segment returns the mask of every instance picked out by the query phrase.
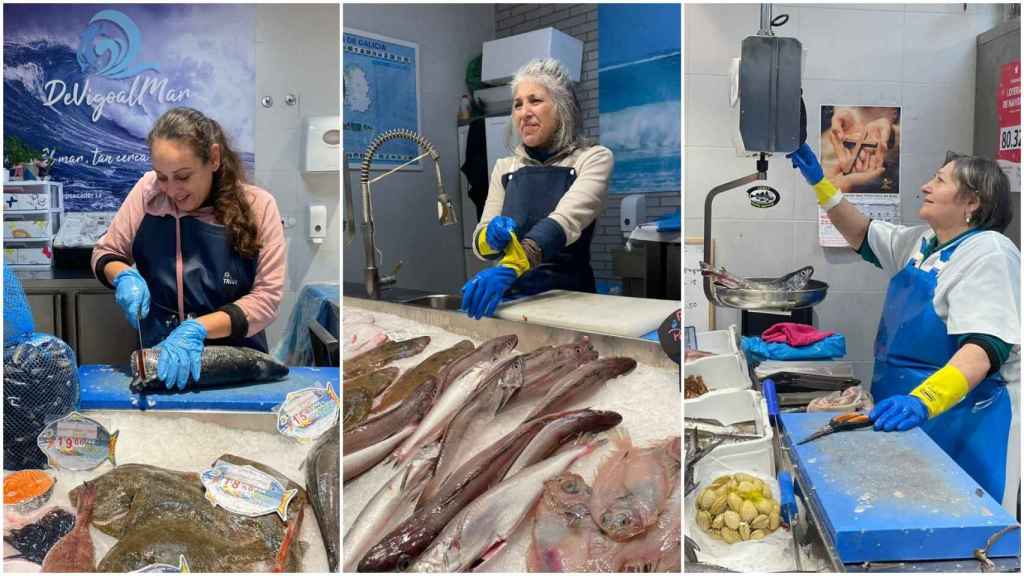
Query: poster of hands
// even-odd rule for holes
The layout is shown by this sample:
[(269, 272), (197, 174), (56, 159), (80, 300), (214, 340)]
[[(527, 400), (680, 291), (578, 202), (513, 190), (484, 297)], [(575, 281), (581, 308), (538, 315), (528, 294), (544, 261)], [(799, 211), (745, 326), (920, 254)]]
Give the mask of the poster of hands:
[(899, 194), (900, 162), (900, 107), (844, 106), (824, 105), (821, 109), (821, 163), (827, 178), (846, 194), (857, 193), (868, 193)]
[[(900, 224), (900, 171), (901, 111), (900, 107), (823, 105), (821, 109), (820, 160), (825, 176), (846, 195), (846, 199), (872, 218)], [(846, 247), (847, 243), (832, 225), (824, 211), (819, 209), (819, 244), (825, 247)]]

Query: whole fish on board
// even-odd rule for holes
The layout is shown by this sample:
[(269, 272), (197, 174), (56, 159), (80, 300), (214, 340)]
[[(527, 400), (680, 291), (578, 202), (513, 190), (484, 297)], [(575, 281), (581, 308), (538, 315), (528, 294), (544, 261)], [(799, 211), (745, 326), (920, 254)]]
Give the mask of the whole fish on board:
[(358, 565), (358, 570), (362, 572), (378, 572), (406, 569), (434, 539), (451, 519), (467, 505), (500, 481), (509, 467), (522, 450), (547, 422), (547, 419), (537, 419), (521, 425), (494, 443), (458, 469), (451, 476), (439, 489), (437, 494), (421, 508), (369, 549)]
[(526, 562), (528, 572), (612, 572), (612, 560), (621, 545), (605, 536), (592, 520), (590, 505), (593, 490), (579, 474), (567, 472), (548, 480), (545, 484), (543, 495), (534, 512), (531, 539)]
[(523, 385), (525, 374), (525, 367), (522, 354), (501, 360), (493, 369), (488, 372), (469, 398), (453, 417), (443, 433), (441, 450), (434, 476), (424, 492), (431, 494), (439, 481), (444, 479), (464, 458), (460, 460), (460, 447), (464, 438), (469, 436), (470, 427), (476, 422), (488, 423)]
[(357, 390), (361, 390), (372, 398), (374, 398), (384, 391), (399, 375), (400, 369), (396, 367), (386, 367), (379, 370), (354, 378), (348, 378), (343, 380), (343, 394)]
[(340, 434), (337, 424), (318, 439), (307, 455), (304, 463), (307, 495), (314, 513), (327, 554), (330, 571), (337, 571), (339, 554), (341, 489), (339, 452)]
[(485, 384), (491, 375), (509, 367), (501, 359), (510, 355), (518, 341), (514, 335), (499, 337), (486, 342), (475, 351), (458, 361), (459, 369), (470, 364), (474, 367), (467, 371), (454, 381), (449, 381), (427, 414), (423, 417), (414, 433), (409, 437), (395, 453), (395, 458), (398, 463), (403, 463), (413, 456), (422, 447), (441, 437), (451, 421), (462, 407), (470, 400), (478, 389)]
[[(189, 378), (187, 389), (199, 389), (234, 385), (263, 383), (284, 379), (289, 373), (288, 367), (267, 354), (251, 348), (228, 346), (206, 346), (202, 352), (200, 378), (198, 382)], [(158, 347), (132, 351), (131, 362), (133, 379), (129, 386), (132, 393), (153, 392), (171, 392), (157, 375), (157, 368), (160, 351)], [(139, 372), (139, 354), (141, 354), (145, 372), (145, 379)]]
[(356, 452), (343, 455), (343, 481), (347, 482), (357, 477), (372, 468), (389, 455), (416, 430), (417, 424), (409, 424), (390, 437), (382, 441)]
[(343, 361), (347, 361), (351, 358), (374, 349), (388, 342), (389, 338), (385, 331), (374, 324), (368, 323), (351, 323), (345, 325), (345, 339), (343, 347)]
[[(119, 540), (97, 566), (102, 571), (127, 572), (155, 563), (176, 564), (180, 554), (185, 554), (193, 570), (198, 572), (267, 571), (273, 567), (276, 556), (285, 544), (287, 524), (274, 514), (252, 517), (240, 516), (214, 506), (208, 501), (197, 472), (180, 472), (143, 464), (123, 464), (89, 482), (96, 487), (97, 495), (92, 521), (94, 527)], [(269, 466), (225, 453), (218, 459), (240, 465), (251, 465), (287, 484), (287, 489), (300, 489), (299, 494), (289, 502), (288, 521), (293, 521), (306, 502), (305, 490)], [(301, 545), (286, 548), (288, 559), (286, 565), (290, 571), (299, 571), (302, 555)], [(82, 489), (80, 485), (69, 492), (69, 500), (76, 504)]]
[(378, 400), (374, 410), (379, 413), (386, 412), (389, 408), (402, 401), (416, 390), (429, 378), (440, 378), (441, 373), (448, 365), (473, 351), (475, 347), (471, 341), (463, 340), (453, 346), (433, 354), (416, 366), (408, 370), (383, 393)]
[(345, 536), (343, 550), (345, 556), (343, 572), (354, 572), (367, 550), (380, 539), (380, 535), (392, 524), (396, 517), (400, 519), (403, 507), (408, 507), (419, 494), (425, 480), (431, 473), (439, 451), (439, 445), (435, 443), (426, 446), (409, 461), (398, 469), (391, 479), (380, 488), (360, 512)]
[(42, 572), (96, 572), (96, 567), (94, 545), (89, 530), (97, 495), (97, 491), (95, 486), (87, 482), (81, 486), (81, 492), (76, 507), (77, 512), (74, 526), (71, 531), (54, 544), (47, 553), (42, 563)]
[(397, 360), (412, 357), (423, 351), (429, 344), (431, 340), (429, 336), (423, 336), (405, 340), (388, 342), (374, 349), (353, 357), (345, 361), (342, 368), (344, 378), (349, 378), (367, 374), (383, 367)]
[(418, 388), (414, 390), (411, 396), (390, 411), (370, 417), (357, 426), (345, 431), (343, 451), (346, 455), (367, 448), (392, 436), (407, 425), (418, 423), (431, 407), (434, 401), (437, 385), (437, 376), (430, 375), (423, 380)]
[(413, 572), (458, 572), (468, 570), (475, 562), (500, 551), (532, 508), (542, 493), (547, 480), (564, 472), (574, 461), (591, 453), (603, 440), (574, 447), (526, 468), (492, 488), (468, 505), (451, 520), (433, 542), (408, 569)]
[(593, 519), (605, 534), (619, 542), (628, 540), (647, 530), (655, 523), (667, 504), (674, 486), (678, 484), (681, 465), (681, 437), (675, 436), (647, 448), (635, 448), (627, 436), (621, 435), (613, 441), (617, 447), (600, 466), (594, 481), (591, 508)]
[(589, 362), (563, 377), (552, 385), (547, 393), (528, 415), (527, 419), (533, 418), (559, 410), (586, 395), (591, 393), (597, 388), (609, 380), (624, 375), (635, 369), (637, 364), (634, 359), (625, 357), (610, 357)]

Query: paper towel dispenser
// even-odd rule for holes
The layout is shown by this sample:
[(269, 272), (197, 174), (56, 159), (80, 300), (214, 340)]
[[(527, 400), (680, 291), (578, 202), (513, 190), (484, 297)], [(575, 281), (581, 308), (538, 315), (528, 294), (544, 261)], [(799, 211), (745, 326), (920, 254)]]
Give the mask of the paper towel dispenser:
[(318, 116), (305, 118), (303, 122), (302, 155), (302, 172), (307, 173), (339, 173), (341, 158), (341, 125), (340, 116)]

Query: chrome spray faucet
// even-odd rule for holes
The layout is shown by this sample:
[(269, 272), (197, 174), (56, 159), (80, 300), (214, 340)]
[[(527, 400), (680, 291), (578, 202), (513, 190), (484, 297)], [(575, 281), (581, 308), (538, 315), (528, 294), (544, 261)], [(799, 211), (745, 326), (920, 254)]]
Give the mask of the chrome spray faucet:
[[(410, 130), (396, 129), (386, 131), (377, 136), (368, 146), (360, 169), (360, 181), (363, 203), (363, 238), (366, 267), (364, 274), (365, 287), (369, 298), (380, 299), (382, 289), (392, 285), (397, 281), (398, 266), (392, 274), (381, 277), (378, 270), (377, 252), (374, 236), (374, 225), (370, 189), (370, 185), (408, 165), (418, 161), (429, 155), (434, 162), (437, 184), (438, 221), (441, 225), (448, 226), (457, 223), (454, 207), (444, 188), (439, 161), (439, 155), (431, 144), (423, 137)], [(396, 139), (405, 139), (416, 143), (425, 152), (415, 158), (371, 180), (369, 174), (373, 157), (379, 147), (385, 143)]]

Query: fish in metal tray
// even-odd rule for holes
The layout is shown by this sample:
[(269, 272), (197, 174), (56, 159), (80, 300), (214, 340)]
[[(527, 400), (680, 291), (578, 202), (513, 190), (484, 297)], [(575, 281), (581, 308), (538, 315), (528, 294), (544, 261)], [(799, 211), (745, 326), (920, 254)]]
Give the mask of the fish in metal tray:
[(247, 516), (259, 516), (273, 512), (278, 514), (283, 521), (287, 521), (287, 511), (290, 500), (299, 492), (295, 489), (287, 490), (283, 484), (274, 477), (251, 466), (234, 464), (217, 460), (212, 468), (205, 470), (199, 478), (206, 489), (206, 497), (213, 504), (234, 513)]
[(759, 280), (742, 278), (728, 272), (724, 267), (717, 270), (711, 265), (701, 261), (700, 266), (703, 275), (712, 277), (715, 283), (730, 289), (742, 289), (768, 291), (796, 291), (804, 289), (813, 275), (814, 270), (812, 266), (804, 267), (775, 279)]
[(37, 437), (37, 446), (46, 455), (50, 465), (55, 468), (78, 471), (92, 470), (108, 459), (116, 466), (115, 449), (119, 432), (109, 433), (102, 424), (77, 412), (73, 412), (67, 416), (49, 423)]
[[(202, 353), (200, 378), (198, 383), (190, 378), (188, 387), (200, 389), (231, 385), (260, 383), (281, 380), (289, 374), (288, 367), (267, 354), (250, 348), (225, 346), (206, 346)], [(157, 347), (132, 352), (131, 362), (133, 379), (129, 387), (133, 393), (167, 391), (164, 383), (157, 377), (157, 367), (160, 351)], [(139, 356), (140, 352), (146, 378), (142, 378), (139, 372)]]

